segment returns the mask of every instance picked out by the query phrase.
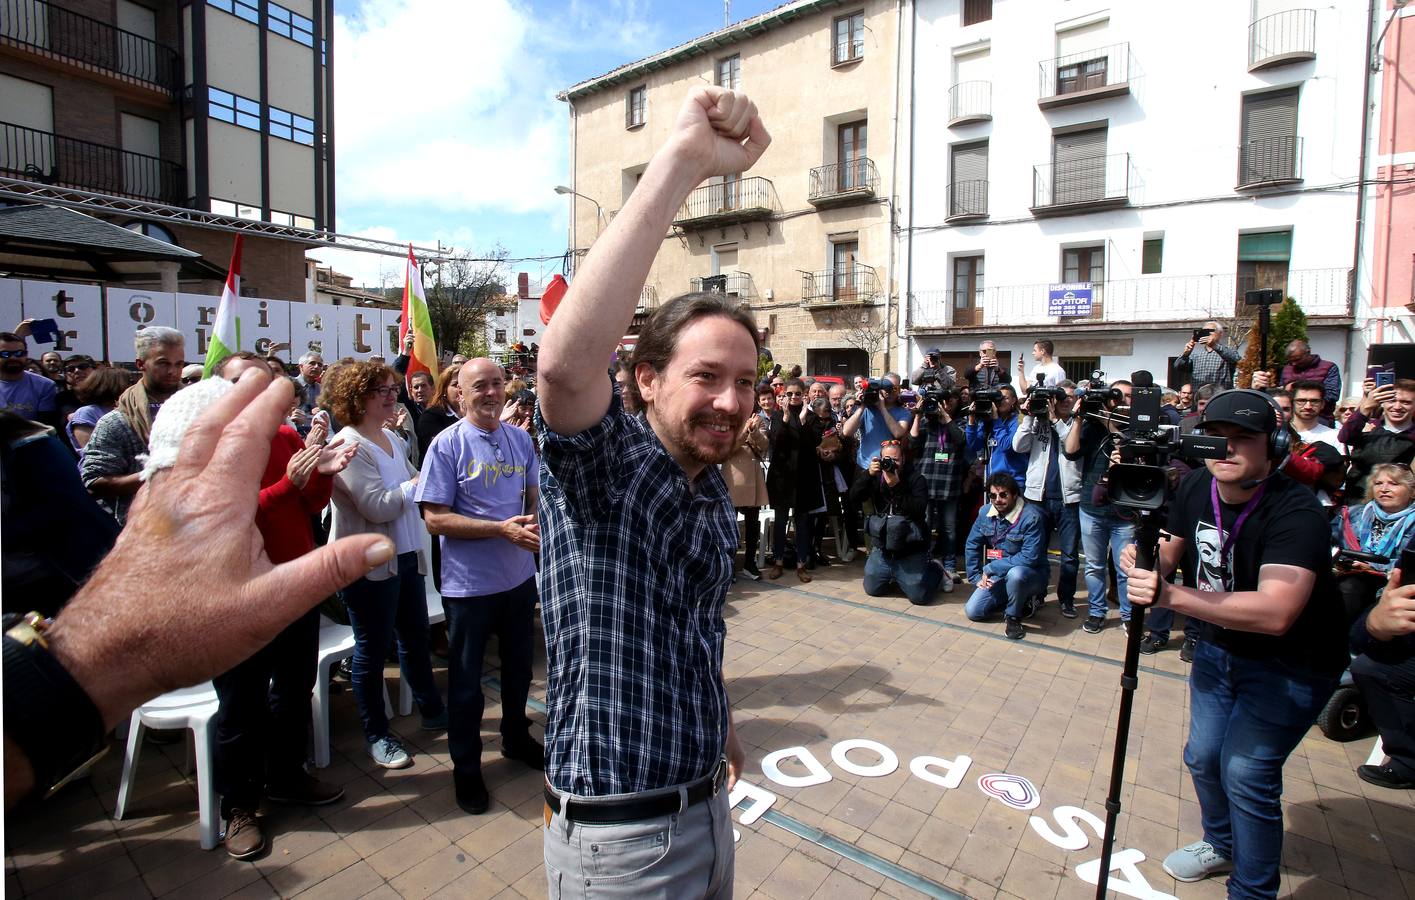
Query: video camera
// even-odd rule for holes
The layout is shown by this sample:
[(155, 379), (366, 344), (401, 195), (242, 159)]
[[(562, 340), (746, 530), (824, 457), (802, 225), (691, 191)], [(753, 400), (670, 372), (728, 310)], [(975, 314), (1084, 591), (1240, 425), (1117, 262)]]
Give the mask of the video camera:
[(1117, 388), (1110, 387), (1106, 381), (1106, 373), (1100, 370), (1093, 370), (1087, 388), (1083, 391), (1078, 390), (1080, 404), (1079, 411), (1082, 416), (1105, 413), (1108, 407), (1120, 406), (1124, 401), (1124, 394)]
[(1172, 456), (1220, 460), (1227, 456), (1227, 440), (1221, 437), (1193, 434), (1181, 434), (1177, 426), (1164, 424), (1161, 411), (1162, 389), (1154, 384), (1148, 372), (1136, 372), (1134, 378), (1128, 424), (1118, 448), (1122, 462), (1111, 466), (1107, 473), (1109, 501), (1114, 505), (1137, 513), (1158, 513), (1168, 501), (1169, 463)]
[(1050, 405), (1053, 400), (1065, 399), (1066, 395), (1065, 390), (1045, 387), (1045, 374), (1037, 374), (1037, 384), (1028, 389), (1026, 410), (1026, 414), (1031, 417), (1041, 419), (1048, 419), (1050, 412)]
[(1192, 339), (1196, 344), (1205, 338), (1214, 333), (1215, 329), (1211, 328), (1201, 328), (1193, 330), (1192, 335)]
[(995, 414), (995, 406), (1004, 399), (1001, 390), (987, 389), (973, 392), (970, 409), (977, 418), (992, 418)]
[(946, 389), (940, 388), (936, 379), (931, 379), (926, 382), (922, 381), (917, 408), (921, 415), (931, 418), (938, 418), (942, 412), (942, 404), (950, 392)]
[(892, 385), (880, 379), (868, 379), (865, 388), (860, 395), (860, 402), (867, 407), (873, 407), (878, 404), (881, 390), (888, 390), (892, 389)]

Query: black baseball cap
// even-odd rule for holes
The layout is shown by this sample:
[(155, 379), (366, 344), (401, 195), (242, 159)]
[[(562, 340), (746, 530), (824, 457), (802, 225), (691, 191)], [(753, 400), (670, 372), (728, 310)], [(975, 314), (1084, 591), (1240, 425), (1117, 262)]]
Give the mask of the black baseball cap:
[(927, 351), (926, 355), (933, 356), (942, 355), (942, 350), (938, 347), (932, 347)]
[(1278, 429), (1278, 420), (1274, 405), (1267, 397), (1256, 391), (1237, 389), (1223, 391), (1214, 395), (1208, 403), (1199, 422), (1200, 427), (1216, 423), (1228, 423), (1257, 433), (1270, 434)]

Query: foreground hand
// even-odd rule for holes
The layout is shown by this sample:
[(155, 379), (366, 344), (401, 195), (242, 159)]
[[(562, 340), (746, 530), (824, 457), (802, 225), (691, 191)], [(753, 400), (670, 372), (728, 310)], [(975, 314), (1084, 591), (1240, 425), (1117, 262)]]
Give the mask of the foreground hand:
[(1415, 581), (1407, 585), (1401, 585), (1402, 572), (1398, 569), (1392, 569), (1387, 579), (1387, 585), (1376, 605), (1368, 612), (1366, 624), (1367, 631), (1378, 640), (1383, 641), (1415, 633)]
[(1270, 372), (1262, 370), (1253, 372), (1251, 385), (1252, 389), (1259, 390), (1267, 389), (1272, 386), (1274, 379)]
[(298, 489), (302, 490), (306, 487), (309, 477), (315, 470), (319, 463), (320, 451), (319, 447), (307, 447), (293, 454), (287, 464), (286, 476)]
[(337, 474), (345, 469), (357, 451), (357, 443), (347, 443), (341, 438), (328, 445), (321, 448), (318, 459), (317, 470), (320, 474), (332, 476)]
[(305, 441), (306, 447), (317, 446), (323, 445), (328, 439), (328, 424), (323, 418), (315, 417), (312, 421), (310, 428)]
[(506, 538), (517, 546), (532, 552), (538, 552), (540, 548), (539, 526), (535, 522), (535, 516), (529, 514), (512, 517), (503, 523)]
[(51, 634), (51, 649), (94, 702), (108, 727), (113, 727), (140, 704), (167, 691), (205, 681), (244, 660), (317, 603), (393, 557), (395, 547), (387, 538), (372, 534), (346, 537), (280, 566), (271, 566), (255, 522), (260, 480), (269, 456), (271, 440), (293, 400), (289, 379), (274, 381), (263, 367), (246, 371), (231, 390), (206, 409), (185, 433), (176, 465), (155, 474), (138, 494), (114, 549), (55, 621)]
[(1120, 569), (1128, 578), (1127, 592), (1130, 604), (1147, 607), (1153, 605), (1157, 602), (1162, 583), (1159, 573), (1153, 570), (1140, 569), (1136, 567), (1137, 557), (1135, 545), (1131, 544), (1123, 548), (1119, 562)]
[(744, 94), (713, 86), (699, 86), (692, 90), (681, 108), (674, 126), (673, 139), (700, 169), (701, 179), (744, 172), (752, 167), (765, 151), (771, 140), (752, 102)]

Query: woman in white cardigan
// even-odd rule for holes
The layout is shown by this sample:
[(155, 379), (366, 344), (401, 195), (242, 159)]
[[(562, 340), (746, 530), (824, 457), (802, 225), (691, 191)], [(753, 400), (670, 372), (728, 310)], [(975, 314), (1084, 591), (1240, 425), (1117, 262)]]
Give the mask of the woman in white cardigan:
[(430, 658), (425, 579), (426, 565), (421, 553), (423, 523), (413, 496), (418, 474), (409, 463), (404, 440), (382, 426), (397, 405), (397, 375), (386, 365), (360, 362), (345, 365), (323, 386), (336, 418), (347, 423), (338, 436), (358, 447), (347, 468), (336, 477), (332, 499), (333, 513), (330, 541), (350, 534), (377, 533), (390, 537), (397, 549), (396, 558), (345, 588), (344, 597), (356, 640), (352, 663), (352, 684), (371, 758), (383, 768), (403, 768), (413, 761), (397, 737), (391, 734), (384, 706), (383, 667), (391, 643), (396, 639), (402, 673), (419, 705), (424, 730), (445, 729), (448, 712), (434, 681)]

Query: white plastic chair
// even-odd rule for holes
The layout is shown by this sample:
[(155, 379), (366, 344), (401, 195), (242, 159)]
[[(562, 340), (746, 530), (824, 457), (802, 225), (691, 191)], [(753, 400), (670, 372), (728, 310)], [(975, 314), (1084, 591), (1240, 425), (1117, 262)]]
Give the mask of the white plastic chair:
[[(445, 621), (445, 612), (441, 596), (436, 591), (432, 585), (431, 579), (427, 578), (426, 600), (428, 609), (428, 621), (430, 626), (441, 623)], [(412, 713), (414, 700), (411, 687), (407, 676), (403, 675), (400, 679), (400, 697), (398, 711), (399, 716), (407, 716)]]
[(213, 721), (219, 708), (218, 698), (211, 681), (167, 693), (143, 705), (132, 713), (114, 818), (121, 821), (127, 808), (145, 728), (166, 729), (185, 729), (191, 731), (191, 749), (195, 758), (201, 849), (211, 850), (219, 843), (220, 809), (213, 780), (214, 776), (213, 754), (215, 737)]
[(1380, 766), (1385, 764), (1387, 760), (1386, 754), (1384, 753), (1383, 744), (1381, 739), (1378, 735), (1366, 764), (1373, 766)]
[[(330, 744), (330, 684), (335, 664), (353, 655), (355, 641), (352, 627), (338, 624), (322, 616), (317, 657), (317, 673), (312, 695), (313, 755), (316, 768), (329, 767), (331, 757)], [(385, 715), (391, 720), (393, 713), (385, 681), (384, 690)]]

